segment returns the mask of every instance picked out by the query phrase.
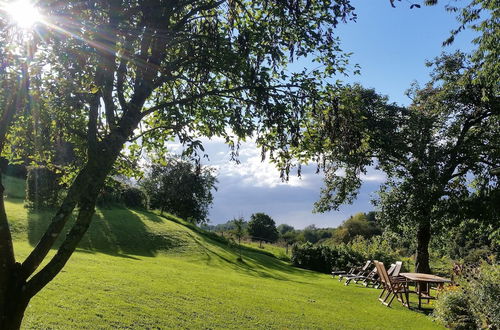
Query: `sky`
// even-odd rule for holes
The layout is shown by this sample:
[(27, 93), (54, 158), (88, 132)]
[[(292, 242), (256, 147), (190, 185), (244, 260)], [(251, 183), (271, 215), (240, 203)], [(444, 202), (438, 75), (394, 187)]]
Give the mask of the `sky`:
[[(358, 16), (357, 21), (339, 26), (337, 30), (344, 51), (352, 52), (351, 64), (358, 63), (361, 67), (361, 75), (339, 78), (348, 83), (357, 82), (368, 88), (374, 88), (377, 92), (388, 96), (390, 101), (407, 106), (411, 101), (405, 96), (405, 92), (415, 80), (422, 85), (429, 80), (430, 69), (425, 66), (425, 62), (439, 55), (444, 51), (451, 52), (457, 49), (467, 51), (473, 48), (471, 42), (473, 35), (467, 31), (459, 35), (452, 46), (443, 48), (442, 43), (449, 35), (449, 31), (459, 25), (452, 14), (446, 12), (443, 6), (423, 7), (419, 9), (410, 9), (410, 3), (405, 1), (396, 2), (396, 8), (392, 8), (388, 0), (352, 0)], [(260, 151), (252, 141), (243, 143), (240, 150), (240, 165), (230, 162), (229, 150), (222, 140), (216, 139), (210, 140), (204, 139), (204, 146), (210, 160), (204, 163), (216, 168), (218, 173), (218, 189), (214, 195), (214, 202), (209, 214), (210, 224), (223, 223), (236, 217), (244, 217), (247, 221), (252, 213), (263, 212), (271, 216), (277, 224), (286, 223), (300, 229), (313, 224), (319, 227), (335, 227), (352, 214), (374, 210), (370, 200), (377, 197), (376, 192), (385, 178), (383, 173), (371, 170), (363, 177), (363, 183), (357, 200), (351, 205), (345, 205), (338, 210), (322, 214), (312, 213), (313, 204), (318, 199), (323, 177), (316, 173), (316, 168), (313, 164), (303, 169), (301, 178), (292, 175), (288, 183), (280, 181), (279, 173), (271, 163), (261, 162)], [(169, 146), (174, 153), (180, 153), (182, 145), (174, 143)]]

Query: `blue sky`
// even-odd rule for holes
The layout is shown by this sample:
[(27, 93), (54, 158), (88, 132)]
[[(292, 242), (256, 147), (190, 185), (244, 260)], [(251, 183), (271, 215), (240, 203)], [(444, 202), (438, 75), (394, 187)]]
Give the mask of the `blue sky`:
[[(351, 62), (361, 65), (361, 75), (341, 79), (347, 82), (358, 82), (366, 87), (375, 88), (379, 93), (387, 95), (391, 101), (407, 105), (410, 100), (403, 94), (414, 80), (423, 84), (429, 79), (429, 69), (425, 67), (425, 61), (434, 58), (444, 51), (453, 51), (457, 49), (470, 50), (472, 37), (471, 32), (466, 32), (459, 36), (451, 47), (442, 48), (441, 44), (449, 35), (449, 31), (458, 25), (452, 14), (445, 11), (444, 6), (425, 7), (409, 10), (410, 3), (403, 1), (396, 3), (397, 8), (392, 8), (387, 0), (355, 0), (351, 3), (357, 8), (358, 20), (338, 27), (338, 34), (342, 40), (343, 50), (353, 52)], [(281, 182), (277, 171), (271, 164), (260, 162), (260, 152), (251, 141), (243, 144), (240, 153), (241, 164), (230, 163), (228, 150), (221, 140), (205, 140), (205, 149), (210, 158), (208, 164), (217, 168), (219, 182), (210, 216), (212, 224), (223, 223), (233, 218), (242, 216), (248, 219), (253, 212), (266, 212), (279, 223), (287, 223), (297, 228), (301, 228), (313, 224), (320, 227), (336, 227), (351, 214), (373, 210), (370, 200), (376, 196), (375, 192), (384, 180), (384, 175), (375, 171), (369, 171), (366, 176), (358, 198), (353, 204), (342, 207), (339, 211), (320, 214), (312, 214), (313, 203), (318, 199), (322, 180), (321, 175), (315, 174), (315, 166), (308, 166), (303, 173), (302, 178), (292, 177), (288, 183)], [(174, 143), (171, 147), (173, 152), (180, 151), (181, 146)]]

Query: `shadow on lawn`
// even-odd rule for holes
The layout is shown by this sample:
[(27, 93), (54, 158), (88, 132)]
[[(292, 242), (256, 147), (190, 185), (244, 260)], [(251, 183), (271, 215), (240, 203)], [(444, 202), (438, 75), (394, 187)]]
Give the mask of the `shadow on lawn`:
[[(317, 274), (299, 269), (291, 266), (271, 255), (249, 247), (242, 247), (242, 255), (243, 261), (237, 261), (236, 258), (238, 255), (238, 248), (233, 248), (222, 242), (213, 239), (210, 234), (198, 229), (199, 237), (208, 244), (203, 244), (190, 233), (189, 234), (206, 256), (208, 264), (212, 261), (212, 256), (224, 262), (237, 271), (250, 275), (284, 281), (288, 281), (300, 283), (305, 283), (307, 282), (292, 280), (288, 275), (298, 275), (315, 277)], [(235, 260), (229, 258), (208, 247), (216, 246), (231, 255), (233, 255)]]
[[(78, 251), (99, 252), (121, 257), (137, 259), (129, 255), (146, 256), (155, 256), (159, 250), (167, 250), (179, 245), (179, 241), (167, 235), (159, 235), (149, 231), (141, 218), (142, 215), (147, 213), (147, 219), (156, 222), (165, 221), (157, 216), (148, 212), (126, 209), (128, 208), (113, 208), (112, 210), (102, 209), (97, 210), (89, 229), (78, 246)], [(53, 215), (53, 211), (47, 211), (35, 212), (28, 211), (28, 237), (30, 245), (35, 245), (44, 233)], [(65, 236), (65, 231), (55, 244), (55, 248), (59, 247)], [(71, 225), (74, 221), (74, 215), (69, 222)], [(67, 231), (69, 226), (64, 229)]]

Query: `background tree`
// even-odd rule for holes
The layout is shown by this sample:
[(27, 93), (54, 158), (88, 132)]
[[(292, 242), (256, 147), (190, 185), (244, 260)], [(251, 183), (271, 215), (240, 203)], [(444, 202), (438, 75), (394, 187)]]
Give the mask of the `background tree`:
[(295, 230), (293, 226), (286, 224), (281, 224), (277, 226), (277, 229), (280, 235), (283, 235), (287, 233)]
[(152, 164), (146, 174), (145, 178), (141, 181), (141, 185), (148, 195), (150, 199), (150, 207), (154, 209), (159, 209), (161, 213), (168, 212), (194, 223), (200, 223), (207, 222), (208, 211), (213, 199), (212, 190), (216, 189), (217, 180), (213, 169), (196, 164), (180, 159), (171, 158), (167, 160), (165, 165), (157, 164)]
[(289, 250), (289, 246), (299, 242), (299, 235), (298, 231), (294, 230), (290, 231), (288, 231), (283, 234), (281, 234), (281, 239), (285, 242), (286, 248), (286, 253), (288, 256)]
[(285, 243), (286, 253), (288, 256), (289, 249), (289, 245), (291, 245), (297, 242), (298, 238), (297, 239), (298, 234), (294, 227), (290, 225), (286, 224), (281, 224), (277, 226), (277, 227), (280, 237), (281, 240)]
[[(357, 213), (346, 220), (338, 227), (336, 229), (333, 234), (333, 240), (338, 243), (347, 243), (353, 240), (356, 236), (360, 236), (367, 239), (382, 233), (381, 228), (377, 226), (377, 225), (373, 218), (374, 213), (369, 213), (369, 215), (362, 213)], [(372, 221), (367, 220), (370, 218)]]
[(244, 235), (247, 224), (242, 217), (239, 218), (231, 220), (234, 225), (233, 233), (237, 239), (238, 240), (239, 254), (239, 258), (240, 262), (242, 260), (241, 249), (241, 239)]
[(260, 244), (260, 247), (262, 247), (262, 241), (274, 242), (279, 238), (279, 234), (276, 228), (275, 221), (271, 217), (266, 214), (262, 213), (255, 213), (251, 215), (247, 230), (252, 239), (259, 240)]
[[(17, 263), (14, 255), (7, 217), (1, 206), (0, 214), (0, 262), (0, 329), (15, 329), (19, 327), (29, 301), (62, 270), (91, 223), (97, 197), (110, 173), (130, 172), (142, 149), (164, 150), (165, 142), (176, 136), (186, 147), (187, 153), (202, 149), (198, 136), (221, 136), (232, 147), (235, 155), (240, 140), (253, 136), (270, 158), (277, 160), (286, 158), (289, 145), (296, 144), (302, 119), (324, 96), (324, 90), (336, 88), (323, 82), (347, 64), (347, 57), (339, 48), (334, 30), (339, 23), (353, 17), (353, 8), (348, 1), (278, 1), (184, 0), (167, 2), (159, 0), (91, 1), (38, 2), (44, 19), (37, 25), (30, 50), (38, 65), (41, 86), (38, 99), (45, 100), (44, 106), (61, 125), (57, 131), (75, 146), (75, 157), (66, 174), (67, 192), (44, 234), (26, 260)], [(11, 119), (21, 114), (22, 102), (16, 102), (22, 94), (10, 92), (29, 89), (8, 84), (4, 84), (12, 97), (2, 97), (0, 132), (0, 153), (8, 154), (6, 131), (14, 132)], [(287, 62), (306, 57), (319, 62), (320, 70), (293, 72), (287, 69)], [(3, 13), (0, 20), (2, 34), (0, 40), (2, 52), (11, 52), (13, 43), (6, 28), (13, 25)], [(63, 229), (69, 231), (55, 254), (39, 269)], [(68, 219), (76, 208), (76, 221), (67, 228)], [(18, 77), (14, 73), (15, 63), (9, 63), (8, 74)], [(19, 45), (25, 47), (26, 37), (22, 37)]]

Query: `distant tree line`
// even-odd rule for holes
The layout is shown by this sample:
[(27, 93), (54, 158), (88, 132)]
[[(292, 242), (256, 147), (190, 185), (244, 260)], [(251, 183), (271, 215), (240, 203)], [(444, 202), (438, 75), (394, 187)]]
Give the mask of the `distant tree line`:
[[(357, 237), (361, 237), (367, 239), (382, 234), (382, 229), (378, 224), (375, 218), (375, 212), (369, 212), (367, 213), (358, 213), (343, 221), (341, 225), (335, 228), (319, 228), (314, 225), (310, 225), (303, 229), (296, 229), (292, 226), (287, 224), (281, 224), (277, 226), (272, 218), (263, 213), (258, 213), (252, 214), (249, 222), (244, 222), (243, 227), (246, 231), (246, 237), (255, 241), (276, 242), (280, 242), (286, 245), (292, 245), (296, 243), (329, 244), (334, 244), (347, 243), (353, 240)], [(230, 235), (236, 230), (236, 226), (235, 221), (238, 219), (234, 219), (221, 224), (211, 225), (204, 224), (202, 228), (207, 230)]]

